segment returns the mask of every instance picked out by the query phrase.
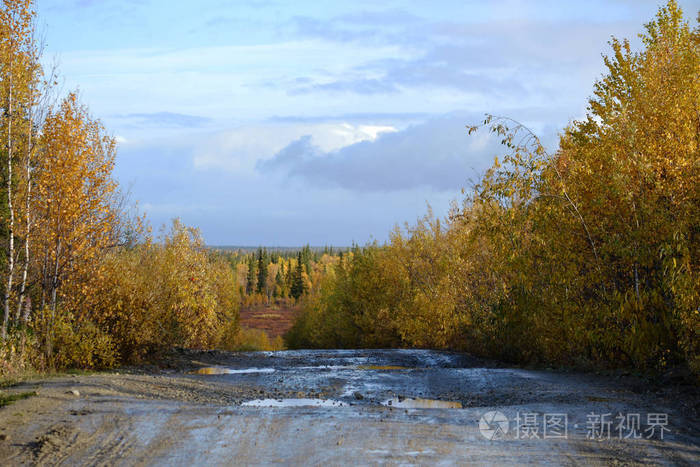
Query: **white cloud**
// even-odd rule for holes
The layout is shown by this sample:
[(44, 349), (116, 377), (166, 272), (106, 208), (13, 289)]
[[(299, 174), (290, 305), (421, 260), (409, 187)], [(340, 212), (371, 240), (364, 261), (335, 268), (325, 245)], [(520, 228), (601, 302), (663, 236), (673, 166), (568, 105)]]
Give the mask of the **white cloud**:
[[(113, 1), (79, 0), (94, 7), (47, 19), (50, 26), (63, 19), (61, 65), (66, 90), (77, 87), (94, 114), (103, 118), (123, 146), (117, 160), (116, 172), (150, 211), (157, 224), (179, 214), (203, 229), (214, 243), (290, 244), (362, 241), (372, 233), (381, 237), (393, 223), (408, 220), (423, 212), (425, 199), (439, 209), (502, 150), (486, 137), (467, 136), (463, 125), (480, 121), (485, 111), (523, 120), (545, 137), (584, 111), (593, 81), (603, 69), (600, 56), (610, 35), (632, 38), (657, 10), (654, 2), (594, 0), (585, 4), (552, 0), (489, 2), (390, 2), (384, 6), (373, 2), (300, 2), (286, 5), (242, 7), (243, 2), (139, 2), (138, 14), (115, 16)], [(697, 0), (682, 0), (690, 19)], [(465, 108), (468, 116), (435, 118)], [(213, 18), (234, 19), (215, 25), (208, 23)]]
[(300, 124), (273, 124), (244, 126), (212, 135), (200, 148), (195, 148), (193, 162), (196, 169), (221, 169), (233, 172), (252, 172), (257, 161), (271, 158), (293, 141), (305, 136), (310, 136), (315, 146), (326, 152), (334, 151), (364, 141), (374, 141), (379, 135), (399, 131), (392, 125), (356, 125), (348, 123), (330, 122), (332, 123)]
[(503, 149), (494, 138), (485, 133), (469, 136), (464, 125), (480, 120), (478, 116), (467, 114), (452, 114), (435, 118), (397, 131), (365, 131), (367, 136), (376, 135), (348, 145), (330, 149), (321, 147), (313, 137), (305, 135), (295, 140), (276, 153), (274, 157), (259, 161), (255, 167), (262, 173), (278, 172), (304, 180), (305, 184), (328, 188), (336, 187), (358, 192), (379, 192), (402, 191), (426, 187), (439, 191), (454, 191), (467, 185), (471, 179), (490, 164), (494, 155), (502, 153)]

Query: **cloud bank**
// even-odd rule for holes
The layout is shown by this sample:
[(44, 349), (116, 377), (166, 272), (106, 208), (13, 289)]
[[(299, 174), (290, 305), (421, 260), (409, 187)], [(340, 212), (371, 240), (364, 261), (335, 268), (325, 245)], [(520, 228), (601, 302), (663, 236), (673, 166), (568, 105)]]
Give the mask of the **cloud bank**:
[(333, 151), (324, 151), (315, 143), (313, 136), (305, 135), (290, 143), (271, 158), (257, 162), (256, 168), (260, 173), (281, 172), (287, 176), (302, 178), (306, 184), (322, 187), (337, 187), (355, 191), (374, 191), (383, 192), (427, 187), (438, 191), (457, 190), (467, 185), (470, 179), (485, 169), (488, 163), (499, 150), (494, 141), (482, 135), (467, 136), (465, 125), (478, 120), (474, 116), (450, 115), (432, 119), (397, 132), (380, 134), (376, 139), (358, 142)]

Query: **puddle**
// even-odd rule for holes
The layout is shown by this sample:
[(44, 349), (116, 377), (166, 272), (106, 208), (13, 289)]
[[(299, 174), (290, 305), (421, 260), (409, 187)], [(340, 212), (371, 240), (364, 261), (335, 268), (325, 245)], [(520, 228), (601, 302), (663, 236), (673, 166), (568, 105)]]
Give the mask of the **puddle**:
[(293, 367), (290, 369), (297, 370), (352, 370), (357, 368), (356, 366), (348, 365), (318, 365), (316, 366), (303, 366)]
[(408, 370), (413, 368), (411, 368), (402, 366), (388, 365), (359, 365), (356, 369), (363, 370)]
[(248, 401), (241, 404), (242, 406), (263, 407), (345, 407), (349, 405), (344, 402), (335, 400), (323, 399), (297, 398), (299, 399), (261, 399)]
[(413, 398), (395, 397), (381, 403), (385, 406), (401, 408), (415, 408), (438, 409), (461, 409), (462, 405), (461, 402), (418, 398)]
[(235, 369), (223, 367), (205, 367), (189, 372), (189, 374), (208, 375), (238, 374), (261, 373), (271, 373), (277, 371), (273, 368), (255, 368)]
[(610, 400), (609, 398), (601, 397), (596, 397), (590, 396), (586, 398), (588, 399), (587, 400), (591, 402), (609, 402)]

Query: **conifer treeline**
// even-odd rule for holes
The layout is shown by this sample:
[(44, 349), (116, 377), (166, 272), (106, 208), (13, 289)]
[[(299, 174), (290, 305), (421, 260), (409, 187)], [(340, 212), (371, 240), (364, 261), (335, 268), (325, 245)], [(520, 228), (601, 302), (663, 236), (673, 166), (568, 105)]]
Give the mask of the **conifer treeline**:
[(298, 300), (313, 290), (315, 284), (319, 284), (324, 276), (333, 272), (333, 266), (338, 263), (346, 250), (330, 247), (312, 249), (309, 244), (297, 250), (291, 249), (277, 250), (260, 247), (253, 254), (242, 250), (231, 251), (218, 249), (218, 253), (226, 258), (237, 275), (240, 293), (247, 300), (253, 300), (257, 297), (266, 301), (291, 298)]

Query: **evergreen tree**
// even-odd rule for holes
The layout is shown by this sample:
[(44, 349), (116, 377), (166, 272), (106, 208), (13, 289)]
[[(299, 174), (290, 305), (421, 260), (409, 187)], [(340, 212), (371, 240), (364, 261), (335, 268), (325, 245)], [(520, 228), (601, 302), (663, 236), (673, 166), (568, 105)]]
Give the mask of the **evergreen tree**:
[(278, 270), (275, 279), (275, 285), (274, 292), (276, 297), (280, 296), (284, 296), (284, 286), (283, 263)]
[(248, 271), (246, 281), (246, 294), (251, 295), (254, 293), (255, 289), (256, 274), (255, 273), (255, 263), (252, 255), (248, 260)]
[(296, 300), (303, 295), (305, 291), (305, 287), (304, 283), (303, 276), (302, 252), (298, 252), (298, 259), (296, 267), (294, 274), (293, 279), (291, 290), (291, 294)]
[(257, 266), (257, 292), (261, 294), (265, 292), (266, 288), (266, 284), (268, 275), (268, 271), (267, 252), (261, 248), (258, 249)]
[(311, 275), (311, 267), (312, 253), (309, 245), (304, 246), (300, 254), (300, 262), (302, 263), (307, 274)]

